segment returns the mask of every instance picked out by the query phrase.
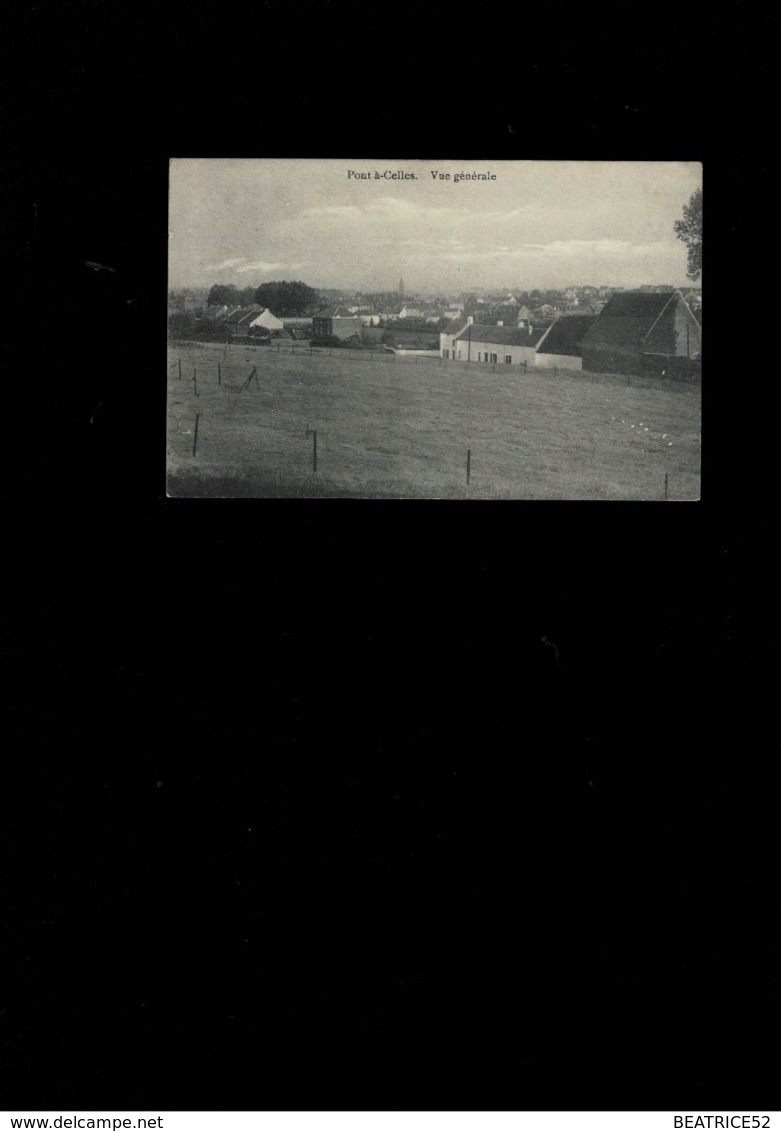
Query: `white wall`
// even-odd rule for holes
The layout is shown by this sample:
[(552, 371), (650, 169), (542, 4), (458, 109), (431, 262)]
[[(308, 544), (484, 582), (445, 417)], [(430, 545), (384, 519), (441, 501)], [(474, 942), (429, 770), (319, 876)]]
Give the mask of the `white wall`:
[(396, 354), (408, 356), (416, 356), (436, 358), (440, 358), (440, 352), (435, 350), (426, 350), (404, 349), (395, 348), (391, 351)]
[(497, 365), (507, 365), (506, 358), (509, 354), (511, 360), (509, 365), (521, 365), (525, 362), (529, 365), (534, 365), (535, 353), (534, 346), (508, 345), (493, 344), (489, 342), (479, 342), (473, 339), (470, 346), (469, 342), (463, 339), (456, 342), (457, 360), (464, 361), (468, 360), (475, 364), (492, 364), (483, 360), (486, 354), (497, 354)]
[(249, 321), (249, 326), (261, 326), (270, 329), (282, 329), (284, 325), (283, 321), (275, 317), (268, 309), (264, 309), (254, 320)]
[(457, 336), (461, 331), (461, 327), (459, 330), (453, 333), (440, 333), (440, 355), (443, 356), (445, 350), (449, 351), (449, 357), (453, 359)]

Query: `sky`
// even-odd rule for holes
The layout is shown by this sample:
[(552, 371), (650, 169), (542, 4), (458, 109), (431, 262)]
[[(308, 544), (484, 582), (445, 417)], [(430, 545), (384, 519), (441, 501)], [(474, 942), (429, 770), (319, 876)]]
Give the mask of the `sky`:
[[(585, 284), (633, 287), (648, 283), (686, 285), (686, 247), (674, 236), (673, 223), (703, 179), (699, 163), (665, 162), (591, 162), (328, 160), (188, 158), (171, 161), (169, 193), (169, 285), (197, 287), (227, 282), (243, 287), (277, 279), (301, 280), (313, 287), (371, 291), (394, 291), (403, 277), (406, 292), (458, 292), (474, 288), (543, 289)], [(492, 173), (496, 180), (454, 180), (456, 173)], [(384, 173), (416, 173), (416, 179), (391, 178)], [(369, 172), (370, 180), (349, 175)]]

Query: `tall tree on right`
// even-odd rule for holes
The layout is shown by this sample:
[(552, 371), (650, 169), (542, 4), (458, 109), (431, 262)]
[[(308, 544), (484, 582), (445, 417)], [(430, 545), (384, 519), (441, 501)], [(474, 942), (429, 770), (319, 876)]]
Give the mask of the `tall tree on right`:
[(674, 222), (674, 228), (676, 237), (686, 244), (688, 255), (687, 274), (690, 280), (695, 281), (701, 277), (702, 271), (702, 189), (697, 189), (683, 209), (682, 217)]

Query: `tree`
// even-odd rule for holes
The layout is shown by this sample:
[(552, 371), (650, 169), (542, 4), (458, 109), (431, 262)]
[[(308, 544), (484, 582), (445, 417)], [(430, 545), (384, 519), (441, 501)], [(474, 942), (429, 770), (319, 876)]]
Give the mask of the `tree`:
[(174, 311), (169, 316), (168, 322), (169, 336), (170, 340), (186, 340), (198, 337), (200, 328), (199, 324), (196, 318), (192, 313), (185, 311)]
[(314, 313), (319, 309), (320, 299), (317, 291), (300, 281), (284, 281), (260, 284), (255, 293), (254, 302), (271, 310), (277, 317), (288, 316), (306, 316)]
[(675, 235), (687, 246), (688, 259), (687, 276), (693, 281), (699, 280), (702, 272), (702, 190), (698, 189), (692, 195), (688, 203), (684, 206), (682, 217), (674, 222)]
[(211, 288), (208, 294), (207, 301), (207, 305), (239, 305), (237, 298), (237, 290), (235, 286), (215, 284)]

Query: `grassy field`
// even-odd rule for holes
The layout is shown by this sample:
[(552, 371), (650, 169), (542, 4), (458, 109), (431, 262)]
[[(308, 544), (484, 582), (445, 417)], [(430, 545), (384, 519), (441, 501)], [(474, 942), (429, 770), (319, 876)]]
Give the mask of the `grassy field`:
[[(357, 351), (277, 353), (273, 348), (171, 342), (168, 359), (168, 495), (174, 497), (328, 497), (660, 500), (667, 471), (670, 500), (696, 500), (700, 493), (700, 388), (661, 380), (601, 375), (598, 380), (584, 373), (491, 366), (374, 354), (373, 359)], [(312, 470), (313, 429), (317, 431), (318, 467)], [(259, 379), (241, 391), (254, 365)], [(467, 449), (471, 449), (471, 483), (466, 483)], [(193, 446), (196, 411), (199, 415), (196, 455)]]

